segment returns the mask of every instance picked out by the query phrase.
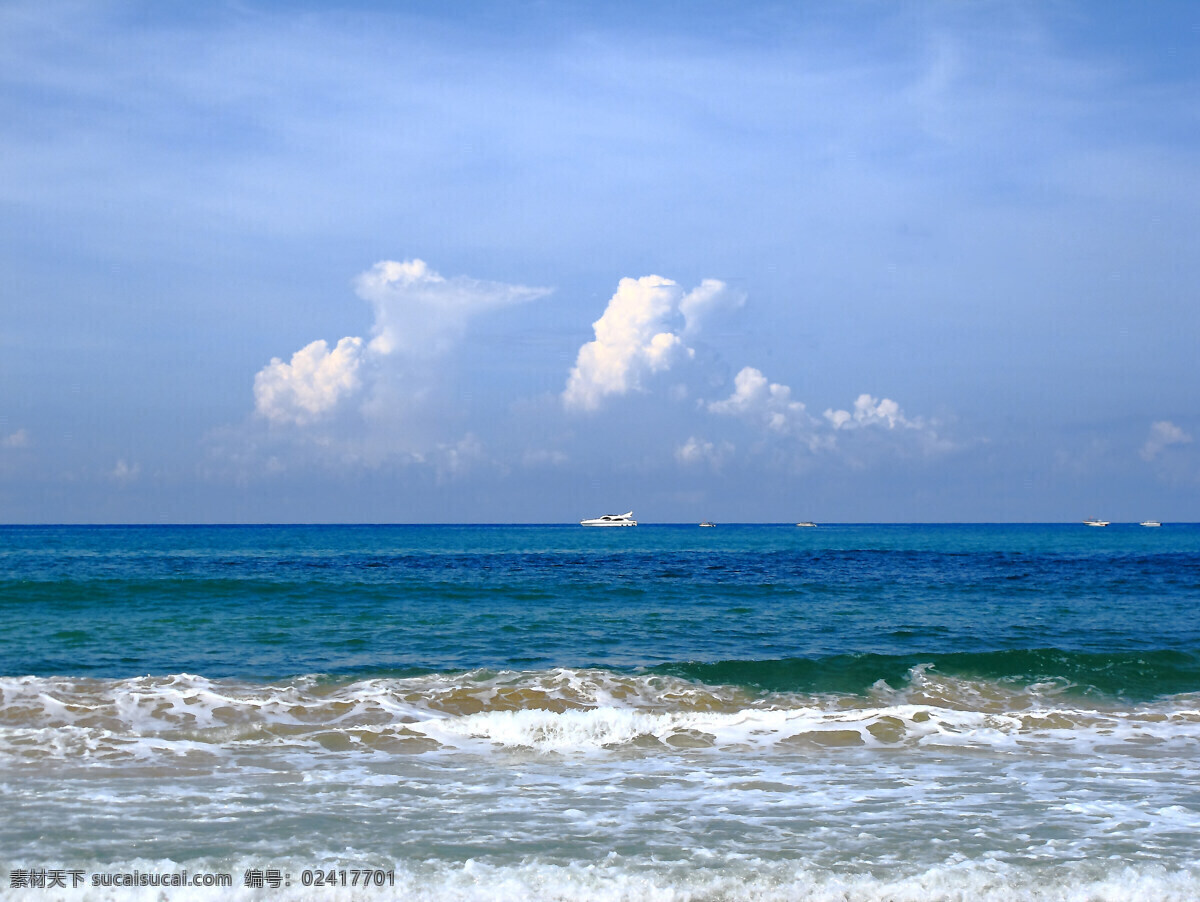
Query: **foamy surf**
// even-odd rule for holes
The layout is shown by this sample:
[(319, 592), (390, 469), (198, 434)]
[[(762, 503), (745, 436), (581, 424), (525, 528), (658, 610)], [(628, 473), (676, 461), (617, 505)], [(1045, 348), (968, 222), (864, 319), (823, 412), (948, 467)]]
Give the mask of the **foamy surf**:
[(1072, 697), (1063, 685), (1040, 683), (1024, 686), (940, 676), (918, 665), (899, 689), (880, 681), (867, 694), (754, 692), (727, 686), (710, 686), (667, 676), (561, 669), (539, 672), (475, 672), (332, 683), (313, 676), (273, 684), (211, 679), (188, 674), (115, 680), (26, 677), (0, 679), (0, 759), (14, 765), (52, 759), (110, 764), (177, 757), (228, 756), (262, 750), (421, 753), (442, 749), (484, 751), (493, 747), (562, 754), (634, 750), (772, 748), (945, 748), (1077, 754), (1103, 746), (1115, 755), (1200, 741), (1200, 695), (1188, 694), (1135, 704)]
[[(356, 902), (401, 899), (417, 902), (742, 902), (798, 902), (1030, 902), (1126, 902), (1137, 899), (1159, 902), (1189, 902), (1200, 897), (1196, 869), (1168, 870), (1163, 868), (1080, 863), (1023, 870), (996, 860), (979, 863), (954, 861), (920, 872), (880, 876), (819, 871), (800, 864), (749, 860), (718, 868), (610, 857), (563, 867), (531, 861), (516, 866), (499, 867), (471, 860), (457, 866), (433, 861), (405, 864), (383, 871), (382, 886), (340, 886), (339, 879), (354, 880), (356, 868), (314, 869), (299, 861), (275, 861), (278, 886), (254, 887), (244, 885), (264, 873), (262, 861), (207, 862), (189, 872), (173, 861), (133, 862), (124, 876), (224, 874), (233, 880), (232, 887), (93, 887), (92, 880), (122, 875), (104, 864), (75, 869), (84, 871), (85, 884), (70, 891), (0, 888), (0, 901), (66, 899), (91, 902), (207, 902), (217, 898), (234, 902), (269, 899), (291, 902), (320, 899)], [(312, 886), (317, 878), (335, 883)]]

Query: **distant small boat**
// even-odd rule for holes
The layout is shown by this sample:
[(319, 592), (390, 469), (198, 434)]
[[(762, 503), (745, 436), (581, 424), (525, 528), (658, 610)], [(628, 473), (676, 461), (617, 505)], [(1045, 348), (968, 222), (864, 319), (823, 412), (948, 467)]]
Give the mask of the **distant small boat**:
[(1151, 520), (1147, 520), (1142, 522), (1138, 525), (1145, 527), (1161, 527), (1162, 525), (1161, 521)]
[(1092, 527), (1105, 527), (1109, 525), (1110, 521), (1094, 518), (1088, 518), (1083, 521), (1084, 525)]
[(699, 524), (700, 527), (715, 527), (716, 525), (715, 523), (708, 521), (704, 521)]
[(797, 522), (796, 526), (798, 527), (813, 528), (817, 526), (816, 522), (808, 521)]
[(631, 511), (620, 515), (604, 515), (597, 518), (587, 519), (580, 521), (580, 526), (597, 527), (623, 527), (638, 526), (637, 522), (633, 517), (633, 512)]

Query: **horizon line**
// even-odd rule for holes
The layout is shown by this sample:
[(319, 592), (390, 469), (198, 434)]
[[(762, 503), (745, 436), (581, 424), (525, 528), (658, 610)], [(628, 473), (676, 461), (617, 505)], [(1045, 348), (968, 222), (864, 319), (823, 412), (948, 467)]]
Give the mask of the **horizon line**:
[[(295, 527), (580, 527), (579, 521), (294, 521), (183, 521), (161, 522), (136, 521), (124, 522), (79, 521), (75, 522), (22, 522), (0, 523), (0, 529), (18, 528), (137, 528), (236, 527), (240, 528)], [(1079, 526), (1087, 524), (1084, 520), (887, 521), (857, 521), (824, 520), (810, 521), (819, 527), (850, 526)], [(795, 521), (703, 521), (728, 526), (799, 527)], [(698, 527), (695, 521), (639, 521), (638, 526)], [(1143, 521), (1131, 520), (1109, 520), (1109, 526), (1140, 526)], [(1200, 521), (1155, 521), (1163, 525), (1200, 525)]]

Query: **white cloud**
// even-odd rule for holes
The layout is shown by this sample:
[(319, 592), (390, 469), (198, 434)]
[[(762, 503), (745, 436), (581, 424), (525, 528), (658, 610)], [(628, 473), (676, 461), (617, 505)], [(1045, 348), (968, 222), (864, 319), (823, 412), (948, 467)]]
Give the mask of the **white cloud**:
[(140, 464), (136, 463), (130, 464), (123, 459), (119, 459), (108, 477), (113, 481), (122, 485), (127, 485), (137, 480), (140, 475), (141, 469)]
[(730, 442), (723, 442), (719, 445), (712, 442), (694, 437), (689, 437), (687, 441), (676, 449), (675, 454), (677, 460), (684, 465), (691, 466), (706, 464), (718, 470), (736, 449)]
[(428, 377), (428, 361), (448, 351), (460, 339), (470, 319), (483, 312), (543, 296), (549, 289), (482, 281), (464, 277), (444, 278), (419, 258), (408, 261), (381, 261), (355, 279), (357, 294), (372, 305), (374, 314), (370, 341), (354, 336), (342, 338), (331, 351), (324, 340), (315, 341), (293, 354), (290, 363), (276, 357), (256, 375), (254, 388), (256, 412), (272, 423), (305, 426), (326, 417), (348, 399), (361, 395), (373, 398), (401, 369), (408, 382), (401, 393), (408, 404), (421, 401), (423, 385), (410, 384)]
[(888, 398), (878, 399), (867, 393), (859, 394), (853, 406), (853, 411), (827, 409), (823, 415), (834, 431), (828, 438), (828, 446), (833, 447), (837, 436), (857, 431), (864, 436), (870, 432), (878, 436), (889, 435), (888, 444), (896, 450), (908, 446), (926, 457), (934, 457), (959, 450), (962, 446), (957, 442), (941, 437), (938, 432), (940, 425), (936, 420), (928, 420), (922, 417), (907, 417), (897, 402)]
[(256, 375), (254, 387), (256, 412), (274, 423), (290, 423), (301, 425), (311, 422), (331, 410), (345, 397), (358, 391), (361, 385), (359, 372), (363, 354), (363, 340), (356, 337), (345, 337), (330, 351), (325, 340), (316, 340), (293, 354), (289, 364), (276, 357)]
[(746, 366), (735, 377), (735, 390), (730, 397), (722, 401), (711, 402), (707, 406), (709, 412), (725, 415), (733, 415), (762, 422), (769, 430), (779, 433), (789, 433), (808, 428), (814, 420), (807, 414), (804, 403), (791, 399), (791, 391), (788, 386), (769, 382), (762, 372), (755, 368)]
[(641, 388), (644, 376), (668, 370), (678, 360), (693, 357), (695, 352), (685, 344), (680, 333), (692, 335), (700, 328), (701, 321), (715, 310), (739, 306), (745, 300), (718, 280), (708, 279), (687, 295), (675, 281), (651, 274), (639, 279), (623, 278), (601, 317), (594, 324), (595, 339), (580, 348), (562, 397), (565, 408), (579, 410), (596, 410), (606, 396), (625, 394)]
[(863, 393), (856, 399), (853, 411), (826, 409), (824, 416), (836, 430), (854, 429), (872, 426), (884, 426), (888, 429), (894, 429), (898, 426), (904, 428), (923, 428), (924, 424), (920, 418), (909, 420), (903, 413), (898, 403), (888, 398), (877, 399), (869, 394)]
[(698, 287), (683, 297), (678, 305), (685, 322), (684, 334), (690, 336), (696, 334), (700, 329), (703, 323), (718, 312), (738, 309), (744, 306), (746, 298), (743, 292), (732, 291), (725, 283), (715, 279), (704, 279)]
[(564, 405), (569, 409), (595, 410), (605, 396), (624, 394), (639, 387), (642, 374), (667, 369), (684, 346), (679, 336), (669, 330), (669, 321), (676, 315), (680, 292), (676, 282), (657, 276), (647, 276), (639, 279), (623, 278), (600, 319), (593, 324), (595, 340), (581, 346), (563, 394)]
[(799, 441), (810, 453), (831, 452), (839, 447), (839, 435), (872, 427), (884, 434), (901, 429), (924, 455), (935, 455), (955, 450), (958, 446), (939, 437), (933, 424), (919, 418), (907, 418), (897, 402), (886, 398), (881, 400), (865, 393), (857, 398), (853, 411), (827, 409), (823, 421), (810, 415), (802, 402), (793, 399), (791, 389), (786, 385), (769, 381), (763, 373), (754, 367), (745, 367), (735, 376), (733, 393), (726, 399), (707, 403), (706, 408), (712, 414), (735, 416), (763, 428), (767, 433)]
[[(716, 279), (708, 279), (686, 294), (675, 281), (654, 275), (637, 279), (623, 278), (600, 319), (594, 323), (595, 339), (581, 346), (561, 398), (567, 410), (595, 411), (606, 398), (644, 389), (649, 376), (669, 369), (681, 360), (691, 360), (700, 366), (706, 359), (690, 346), (694, 338), (719, 314), (739, 310), (746, 298)], [(952, 450), (957, 446), (938, 437), (933, 423), (906, 416), (897, 402), (862, 393), (850, 410), (826, 410), (823, 420), (812, 415), (786, 384), (770, 381), (759, 368), (745, 365), (735, 376), (732, 394), (723, 399), (697, 403), (699, 409), (718, 416), (735, 417), (777, 438), (789, 440), (810, 453), (829, 452), (838, 447), (839, 436), (858, 429), (864, 437), (855, 443), (862, 447), (868, 434), (906, 433), (905, 441), (928, 456)], [(734, 454), (734, 446), (727, 442), (719, 444), (692, 436), (675, 449), (676, 461), (689, 467), (705, 462), (716, 467)], [(682, 382), (666, 391), (671, 400), (681, 401), (690, 395), (688, 386)], [(785, 455), (793, 453), (785, 448), (776, 450)]]
[(1173, 445), (1190, 443), (1194, 440), (1181, 428), (1169, 420), (1155, 421), (1151, 426), (1149, 435), (1140, 452), (1140, 456), (1147, 461), (1152, 461), (1166, 448)]
[(30, 439), (28, 431), (24, 428), (20, 428), (14, 432), (0, 439), (0, 447), (9, 448), (23, 448), (29, 445)]
[[(689, 344), (714, 316), (743, 307), (746, 297), (716, 279), (708, 279), (686, 294), (675, 281), (653, 275), (637, 279), (623, 278), (600, 319), (594, 323), (595, 339), (581, 346), (561, 398), (567, 410), (596, 410), (606, 398), (643, 389), (646, 377), (667, 370), (683, 359), (703, 360)], [(796, 440), (811, 453), (836, 449), (839, 434), (870, 429), (878, 434), (902, 430), (928, 455), (951, 450), (956, 446), (939, 438), (932, 423), (906, 416), (897, 402), (863, 393), (856, 399), (852, 410), (826, 410), (823, 421), (811, 415), (786, 384), (771, 382), (758, 368), (746, 365), (736, 374), (732, 393), (725, 399), (699, 403), (699, 407), (714, 415), (737, 417), (773, 435)], [(681, 464), (692, 465), (704, 461), (717, 465), (734, 450), (728, 443), (719, 446), (693, 436), (676, 448), (675, 457)], [(679, 383), (667, 395), (677, 401), (688, 397), (688, 386)]]
[(421, 259), (402, 262), (382, 261), (355, 279), (357, 293), (374, 307), (375, 316), (369, 350), (373, 354), (384, 356), (398, 353), (423, 358), (439, 355), (450, 349), (461, 337), (469, 320), (480, 313), (541, 297), (549, 293), (549, 289), (484, 281), (464, 277), (446, 278), (434, 271)]

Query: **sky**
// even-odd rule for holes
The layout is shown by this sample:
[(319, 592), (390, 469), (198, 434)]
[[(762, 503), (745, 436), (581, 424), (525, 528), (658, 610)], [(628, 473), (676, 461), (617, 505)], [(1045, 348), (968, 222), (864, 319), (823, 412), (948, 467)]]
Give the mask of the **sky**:
[(629, 510), (649, 522), (1077, 522), (1085, 517), (1200, 522), (1200, 5), (1188, 2), (618, 2), (404, 3), (7, 0), (0, 20), (0, 523), (561, 522)]

